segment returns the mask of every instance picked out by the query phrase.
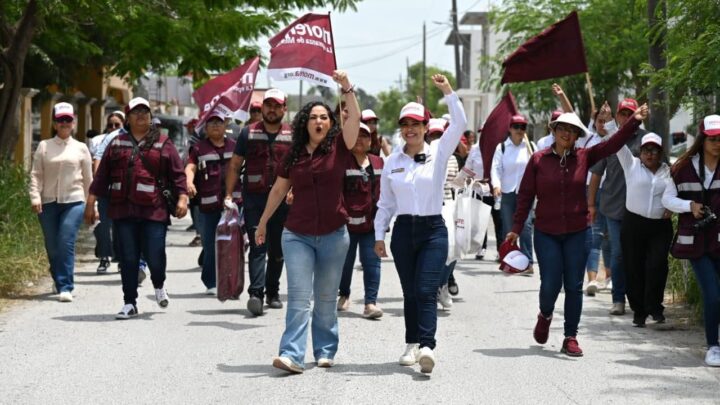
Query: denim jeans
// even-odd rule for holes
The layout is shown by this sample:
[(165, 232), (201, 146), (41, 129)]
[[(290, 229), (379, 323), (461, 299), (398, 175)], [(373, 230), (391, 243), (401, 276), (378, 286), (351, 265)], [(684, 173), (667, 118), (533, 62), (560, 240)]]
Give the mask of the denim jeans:
[[(517, 194), (513, 192), (514, 193), (502, 193), (501, 202), (501, 213), (503, 229), (503, 234), (500, 243), (504, 240), (505, 236), (510, 232), (512, 228), (514, 215), (517, 207)], [(533, 245), (534, 209), (532, 209), (526, 220), (522, 231), (519, 236), (520, 244), (520, 251), (530, 259), (530, 263), (533, 264)]]
[(167, 228), (167, 223), (140, 219), (129, 218), (112, 221), (116, 228), (120, 239), (120, 259), (122, 286), (124, 295), (124, 303), (137, 305), (138, 271), (138, 266), (141, 256), (146, 261), (151, 274), (152, 283), (155, 289), (163, 288), (166, 277), (166, 254), (165, 247)]
[(344, 296), (349, 296), (351, 292), (352, 273), (357, 251), (359, 246), (360, 259), (363, 269), (363, 278), (365, 291), (364, 300), (365, 305), (376, 303), (379, 288), (381, 273), (381, 261), (374, 251), (375, 238), (374, 231), (364, 233), (349, 233), (350, 242), (348, 251), (343, 268), (343, 272), (339, 289), (339, 295)]
[[(316, 236), (298, 234), (285, 229), (282, 234), (283, 251), (287, 258), (287, 271), (288, 297), (285, 329), (280, 342), (279, 355), (290, 358), (296, 365), (303, 367), (307, 343), (308, 326), (311, 322), (313, 353), (316, 360), (322, 358), (333, 359), (337, 351), (339, 339), (336, 306), (337, 293), (349, 244), (347, 228), (343, 226), (328, 234)], [(311, 300), (314, 304), (311, 311)]]
[(547, 234), (535, 229), (535, 243), (537, 251), (541, 282), (539, 295), (540, 311), (544, 317), (548, 317), (553, 314), (557, 298), (563, 286), (565, 291), (564, 314), (564, 337), (576, 336), (581, 315), (583, 296), (582, 289), (585, 265), (588, 254), (586, 239), (590, 237), (590, 228), (577, 232), (558, 235)]
[(248, 293), (263, 298), (264, 294), (270, 296), (277, 296), (279, 291), (279, 283), (284, 262), (283, 251), (281, 240), (288, 209), (284, 203), (280, 205), (267, 224), (266, 235), (266, 243), (260, 246), (255, 245), (255, 232), (265, 205), (254, 204), (247, 200), (243, 204), (245, 222), (250, 244), (248, 261), (250, 284), (248, 288)]
[(611, 259), (610, 264), (612, 284), (612, 299), (613, 303), (625, 303), (626, 283), (626, 276), (624, 271), (621, 241), (621, 235), (622, 221), (606, 217), (611, 250)]
[(448, 253), (448, 232), (441, 215), (423, 216), (399, 215), (393, 228), (390, 247), (401, 284), (404, 299), (405, 343), (418, 343), (422, 347), (436, 348), (435, 336), (437, 327), (437, 291), (448, 275), (446, 264)]
[(708, 346), (719, 345), (718, 330), (720, 322), (720, 259), (715, 259), (707, 255), (705, 255), (698, 259), (690, 260), (694, 272), (703, 297), (703, 313), (706, 339)]
[(198, 212), (196, 226), (200, 234), (204, 253), (202, 266), (201, 279), (206, 288), (216, 288), (215, 248), (215, 235), (217, 226), (223, 211), (209, 212), (203, 212)]
[(109, 199), (104, 197), (98, 197), (98, 204), (99, 222), (93, 231), (94, 236), (96, 240), (95, 256), (100, 259), (113, 257), (113, 241), (111, 236), (112, 226), (112, 220), (108, 217)]
[[(586, 271), (589, 273), (593, 272), (597, 274), (599, 265), (600, 254), (602, 254), (603, 261), (605, 268), (610, 268), (611, 258), (611, 253), (608, 235), (606, 217), (598, 210), (596, 210), (596, 218), (591, 228), (592, 236), (588, 241), (590, 252), (589, 250), (588, 260), (586, 264)], [(599, 206), (600, 192), (598, 191), (596, 198), (596, 207)]]
[(72, 292), (74, 288), (75, 245), (79, 228), (82, 222), (85, 204), (82, 201), (78, 202), (62, 204), (54, 202), (42, 204), (42, 212), (38, 216), (44, 237), (44, 241), (52, 277), (58, 292)]

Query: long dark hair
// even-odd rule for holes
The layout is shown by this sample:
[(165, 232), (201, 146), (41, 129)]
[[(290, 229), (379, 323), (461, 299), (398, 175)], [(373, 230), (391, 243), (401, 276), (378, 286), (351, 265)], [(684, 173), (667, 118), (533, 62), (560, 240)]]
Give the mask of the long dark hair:
[(706, 136), (701, 130), (695, 138), (694, 142), (676, 161), (671, 168), (671, 173), (675, 174), (687, 164), (694, 155), (699, 154), (700, 159), (699, 170), (701, 172), (704, 174), (703, 166), (704, 164), (704, 151), (703, 147)]
[(295, 116), (292, 123), (293, 137), (290, 151), (285, 162), (285, 167), (289, 170), (297, 161), (300, 155), (309, 142), (310, 136), (307, 129), (311, 110), (316, 106), (323, 106), (326, 110), (331, 121), (331, 127), (328, 132), (325, 139), (321, 142), (317, 149), (320, 153), (325, 154), (331, 151), (335, 138), (340, 132), (340, 128), (336, 120), (335, 115), (330, 107), (322, 101), (314, 101), (306, 104)]

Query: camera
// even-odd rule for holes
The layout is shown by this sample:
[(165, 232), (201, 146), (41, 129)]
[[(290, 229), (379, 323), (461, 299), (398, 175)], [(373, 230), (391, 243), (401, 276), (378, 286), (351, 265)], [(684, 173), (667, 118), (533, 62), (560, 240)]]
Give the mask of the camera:
[(697, 232), (701, 231), (705, 229), (716, 222), (717, 218), (716, 214), (712, 212), (710, 208), (706, 206), (702, 206), (702, 218), (695, 222), (693, 225), (694, 230)]

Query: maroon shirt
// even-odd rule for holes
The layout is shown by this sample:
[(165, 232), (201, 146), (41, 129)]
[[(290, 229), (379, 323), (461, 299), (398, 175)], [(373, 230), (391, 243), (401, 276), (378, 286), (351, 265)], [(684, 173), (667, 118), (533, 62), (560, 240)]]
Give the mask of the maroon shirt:
[[(169, 217), (164, 200), (160, 196), (153, 206), (141, 206), (132, 203), (128, 200), (121, 204), (109, 204), (108, 214), (111, 219), (127, 219), (132, 218), (163, 222), (169, 222)], [(177, 195), (187, 194), (186, 176), (185, 176), (183, 163), (172, 141), (167, 141), (161, 151), (161, 161), (164, 166), (161, 170), (169, 184), (173, 184)], [(101, 160), (90, 188), (90, 193), (97, 196), (109, 198), (111, 163), (108, 157), (112, 150), (112, 142), (106, 150)], [(135, 165), (143, 165), (141, 159), (136, 156)]]
[(347, 148), (340, 132), (335, 138), (331, 151), (326, 154), (322, 154), (317, 150), (311, 155), (304, 148), (296, 163), (287, 170), (284, 161), (277, 169), (277, 176), (290, 180), (294, 197), (293, 203), (290, 207), (284, 227), (295, 233), (307, 235), (323, 235), (328, 234), (347, 224), (348, 216), (344, 205), (343, 194), (345, 170), (349, 164), (349, 159), (353, 158), (351, 153)]
[(588, 217), (586, 184), (588, 169), (597, 162), (617, 152), (633, 135), (641, 123), (632, 116), (621, 129), (606, 141), (587, 149), (579, 148), (567, 155), (565, 164), (561, 167), (561, 157), (550, 148), (534, 153), (528, 163), (521, 182), (517, 199), (517, 206), (511, 231), (520, 234), (533, 202), (537, 196), (535, 228), (542, 232), (555, 235), (577, 232), (588, 227)]

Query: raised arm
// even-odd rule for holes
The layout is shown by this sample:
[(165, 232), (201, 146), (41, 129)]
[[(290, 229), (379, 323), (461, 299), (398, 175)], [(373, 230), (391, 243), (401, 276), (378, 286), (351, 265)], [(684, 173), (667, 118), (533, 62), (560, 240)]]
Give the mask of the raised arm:
[(639, 127), (641, 123), (648, 115), (648, 108), (647, 104), (643, 104), (636, 112), (634, 116), (627, 121), (619, 131), (612, 136), (606, 141), (592, 147), (588, 149), (588, 165), (593, 165), (598, 161), (612, 154), (617, 153), (620, 149), (633, 135)]
[(336, 70), (333, 74), (333, 79), (340, 85), (342, 93), (348, 113), (347, 121), (343, 123), (342, 129), (343, 133), (343, 139), (348, 150), (352, 149), (356, 142), (359, 132), (359, 127), (361, 114), (357, 100), (354, 91), (354, 86), (350, 84), (347, 73), (341, 70)]
[(432, 76), (433, 84), (442, 91), (444, 98), (449, 110), (450, 116), (450, 124), (440, 139), (438, 149), (438, 157), (442, 162), (446, 162), (455, 150), (463, 133), (467, 126), (467, 120), (462, 105), (457, 94), (453, 92), (451, 85), (445, 76), (440, 74), (436, 74)]
[(562, 106), (563, 112), (574, 112), (572, 105), (561, 87), (561, 86), (556, 83), (553, 83), (552, 88), (553, 93), (559, 100)]

